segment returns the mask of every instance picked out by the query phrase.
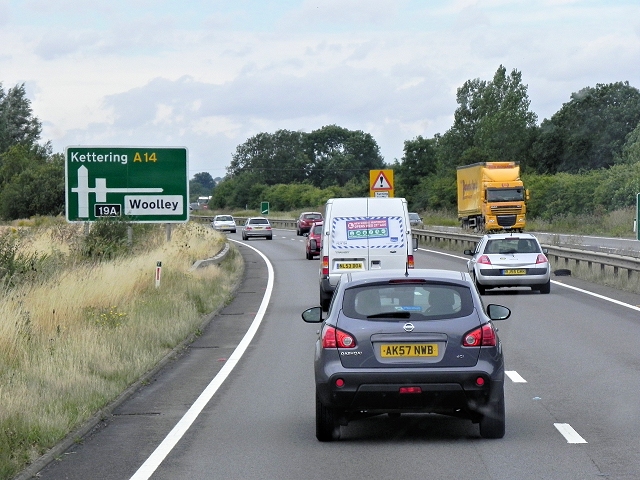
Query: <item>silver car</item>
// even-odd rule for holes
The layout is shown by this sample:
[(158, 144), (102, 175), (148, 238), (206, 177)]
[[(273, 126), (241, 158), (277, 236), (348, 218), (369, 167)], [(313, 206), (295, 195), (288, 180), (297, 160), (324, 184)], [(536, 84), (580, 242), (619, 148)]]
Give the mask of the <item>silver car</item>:
[(480, 293), (484, 294), (487, 289), (501, 287), (517, 287), (526, 286), (545, 294), (550, 293), (550, 265), (546, 255), (547, 250), (542, 248), (536, 237), (532, 234), (520, 233), (510, 233), (506, 234), (485, 234), (478, 243), (475, 250), (465, 250), (464, 254), (473, 256), (467, 263), (467, 267)]
[(228, 231), (236, 234), (237, 227), (234, 218), (230, 215), (216, 215), (212, 221), (211, 225), (215, 230), (220, 231)]
[(269, 240), (272, 240), (273, 236), (272, 228), (270, 223), (268, 219), (263, 217), (252, 217), (247, 219), (242, 229), (242, 239), (247, 241), (249, 237), (264, 237)]

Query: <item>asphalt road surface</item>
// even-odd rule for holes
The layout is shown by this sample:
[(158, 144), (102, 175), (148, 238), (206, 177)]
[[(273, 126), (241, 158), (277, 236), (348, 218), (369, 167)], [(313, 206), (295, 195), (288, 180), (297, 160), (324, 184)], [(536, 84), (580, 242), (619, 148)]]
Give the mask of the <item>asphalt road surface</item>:
[[(640, 478), (640, 353), (637, 340), (640, 335), (640, 297), (565, 277), (553, 278), (549, 296), (521, 288), (487, 291), (484, 302), (504, 304), (513, 310), (511, 318), (497, 324), (504, 345), (506, 364), (506, 436), (499, 440), (484, 440), (470, 421), (434, 415), (378, 416), (348, 424), (338, 442), (320, 443), (315, 439), (313, 353), (318, 327), (304, 323), (299, 316), (305, 308), (318, 304), (318, 260), (305, 260), (303, 239), (291, 231), (276, 230), (273, 241), (257, 239), (237, 243), (248, 268), (235, 300), (214, 317), (203, 335), (119, 406), (88, 435), (38, 473), (40, 479), (279, 479), (369, 478), (374, 479), (633, 479)], [(416, 267), (466, 270), (467, 256), (429, 250), (416, 251)], [(234, 357), (234, 352), (250, 328), (256, 329), (241, 357)], [(273, 268), (273, 290), (269, 283), (269, 263)], [(221, 382), (219, 372), (229, 374)], [(261, 302), (269, 292), (268, 305)], [(239, 241), (239, 233), (228, 236)]]

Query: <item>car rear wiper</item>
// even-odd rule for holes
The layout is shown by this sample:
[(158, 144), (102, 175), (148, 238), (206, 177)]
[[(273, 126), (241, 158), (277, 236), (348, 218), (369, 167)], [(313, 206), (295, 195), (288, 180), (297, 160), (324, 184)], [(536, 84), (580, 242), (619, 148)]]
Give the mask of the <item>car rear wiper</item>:
[(405, 311), (396, 311), (392, 312), (384, 312), (367, 316), (366, 318), (410, 318), (411, 314), (411, 312)]

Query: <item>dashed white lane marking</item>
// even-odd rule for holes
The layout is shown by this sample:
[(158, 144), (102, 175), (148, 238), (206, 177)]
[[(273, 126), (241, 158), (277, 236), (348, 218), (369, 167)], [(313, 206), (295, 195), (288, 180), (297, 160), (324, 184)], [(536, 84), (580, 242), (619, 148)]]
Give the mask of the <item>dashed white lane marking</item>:
[(585, 439), (578, 434), (569, 424), (565, 423), (554, 423), (554, 425), (559, 432), (564, 436), (568, 443), (575, 444), (584, 444), (589, 443)]
[(505, 374), (515, 383), (527, 383), (527, 381), (519, 374), (515, 371), (505, 371)]

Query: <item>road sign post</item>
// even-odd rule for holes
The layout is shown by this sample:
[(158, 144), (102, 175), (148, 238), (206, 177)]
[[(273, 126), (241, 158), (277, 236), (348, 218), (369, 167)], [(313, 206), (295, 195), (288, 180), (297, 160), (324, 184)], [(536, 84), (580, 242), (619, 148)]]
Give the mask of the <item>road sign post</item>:
[(634, 229), (636, 233), (636, 239), (640, 241), (640, 193), (638, 193), (636, 197), (636, 215)]
[(185, 222), (189, 220), (188, 197), (188, 160), (187, 149), (183, 147), (120, 147), (98, 146), (71, 146), (66, 149), (65, 173), (66, 216), (68, 222), (86, 222), (108, 217), (126, 217), (129, 221), (137, 223), (176, 223)]

